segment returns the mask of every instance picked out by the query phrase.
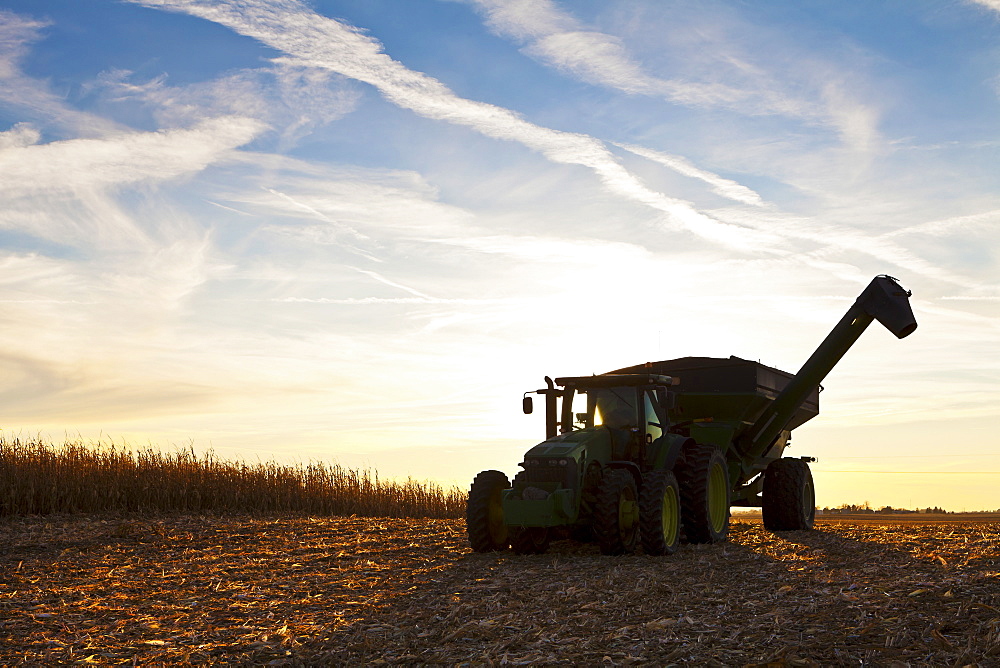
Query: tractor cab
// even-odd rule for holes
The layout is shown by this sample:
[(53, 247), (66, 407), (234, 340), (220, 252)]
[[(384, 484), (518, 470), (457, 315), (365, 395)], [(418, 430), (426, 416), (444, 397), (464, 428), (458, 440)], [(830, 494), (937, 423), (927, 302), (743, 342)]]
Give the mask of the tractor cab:
[[(604, 427), (601, 431), (610, 432), (613, 453), (609, 453), (612, 459), (640, 462), (646, 446), (650, 446), (661, 438), (668, 426), (667, 410), (673, 398), (668, 388), (677, 382), (669, 376), (654, 374), (608, 374), (610, 375), (557, 378), (554, 382), (547, 378), (548, 388), (536, 392), (546, 397), (547, 442), (552, 439), (561, 441), (574, 432), (595, 430)], [(531, 413), (530, 397), (526, 397), (525, 412)], [(577, 441), (580, 435), (574, 435)]]
[[(546, 397), (546, 412), (547, 438), (566, 432), (598, 426), (605, 426), (618, 429), (638, 429), (647, 433), (655, 440), (667, 424), (666, 410), (673, 398), (667, 387), (677, 384), (677, 379), (657, 374), (606, 374), (599, 376), (567, 377), (555, 379), (545, 378), (548, 387), (533, 392)], [(528, 391), (524, 396), (523, 413), (533, 413), (533, 403)]]

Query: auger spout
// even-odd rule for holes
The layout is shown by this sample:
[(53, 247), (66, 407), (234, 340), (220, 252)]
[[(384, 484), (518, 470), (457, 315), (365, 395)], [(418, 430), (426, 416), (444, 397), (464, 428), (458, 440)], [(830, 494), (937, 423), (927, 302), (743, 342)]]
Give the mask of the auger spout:
[(778, 396), (745, 433), (745, 438), (739, 448), (747, 459), (751, 459), (763, 455), (785, 427), (796, 411), (852, 346), (873, 320), (877, 320), (901, 340), (918, 328), (909, 301), (910, 292), (902, 288), (894, 278), (881, 274), (873, 279), (851, 307)]

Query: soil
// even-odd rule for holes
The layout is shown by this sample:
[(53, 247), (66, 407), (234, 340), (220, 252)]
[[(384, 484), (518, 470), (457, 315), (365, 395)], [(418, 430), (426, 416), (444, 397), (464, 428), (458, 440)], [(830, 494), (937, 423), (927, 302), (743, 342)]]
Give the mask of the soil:
[(594, 545), (559, 541), (545, 555), (477, 554), (469, 551), (463, 521), (352, 518), (159, 516), (155, 517), (53, 516), (0, 519), (0, 664), (235, 663), (262, 665), (503, 664), (787, 666), (868, 665), (889, 666), (1000, 665), (1000, 521), (819, 520), (817, 530), (771, 534), (753, 519), (734, 518), (728, 543), (684, 546), (675, 555), (602, 557)]

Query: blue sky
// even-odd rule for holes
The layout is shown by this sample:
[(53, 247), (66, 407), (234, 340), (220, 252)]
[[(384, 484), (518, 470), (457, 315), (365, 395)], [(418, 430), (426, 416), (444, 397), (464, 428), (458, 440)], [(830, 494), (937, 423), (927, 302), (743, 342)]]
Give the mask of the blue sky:
[(890, 273), (911, 290), (920, 330), (902, 342), (875, 325), (826, 380), (820, 417), (796, 431), (791, 454), (815, 455), (819, 503), (995, 508), (1000, 424), (1000, 168), (1000, 6), (995, 0), (879, 3), (577, 2), (473, 0), (367, 1), (0, 0), (0, 361), (4, 378), (0, 425), (7, 432), (213, 448), (222, 455), (372, 466), (382, 474), (465, 483), (481, 468), (514, 471), (522, 453), (541, 437), (540, 416), (522, 417), (518, 397), (549, 375), (584, 375), (660, 358), (737, 355), (795, 372), (872, 276)]

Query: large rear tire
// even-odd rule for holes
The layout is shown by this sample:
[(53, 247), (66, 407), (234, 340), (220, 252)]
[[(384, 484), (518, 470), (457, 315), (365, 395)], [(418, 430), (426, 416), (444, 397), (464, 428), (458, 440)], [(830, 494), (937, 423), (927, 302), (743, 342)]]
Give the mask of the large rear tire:
[(770, 463), (764, 474), (762, 509), (762, 517), (765, 528), (774, 531), (808, 530), (813, 528), (815, 519), (815, 495), (812, 476), (807, 461), (791, 458), (781, 458)]
[(478, 474), (472, 483), (468, 497), (466, 513), (467, 532), (472, 549), (477, 552), (488, 552), (506, 549), (509, 544), (508, 528), (504, 520), (501, 492), (511, 486), (507, 477), (503, 472), (488, 470)]
[(652, 472), (645, 476), (640, 494), (640, 521), (642, 546), (648, 555), (667, 555), (675, 552), (680, 541), (681, 525), (681, 507), (679, 485), (672, 471), (662, 470)]
[(594, 509), (594, 535), (603, 555), (617, 555), (634, 552), (639, 536), (639, 516), (637, 488), (634, 478), (628, 471), (621, 469), (610, 469), (605, 472), (598, 488), (596, 505)]
[(675, 469), (680, 486), (683, 525), (687, 541), (691, 543), (714, 543), (724, 541), (728, 532), (730, 509), (730, 488), (725, 457), (716, 447), (696, 444), (686, 448)]

